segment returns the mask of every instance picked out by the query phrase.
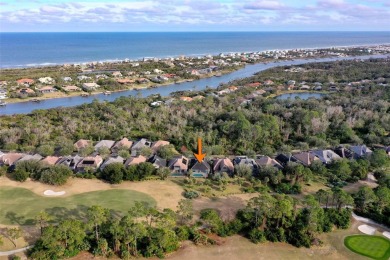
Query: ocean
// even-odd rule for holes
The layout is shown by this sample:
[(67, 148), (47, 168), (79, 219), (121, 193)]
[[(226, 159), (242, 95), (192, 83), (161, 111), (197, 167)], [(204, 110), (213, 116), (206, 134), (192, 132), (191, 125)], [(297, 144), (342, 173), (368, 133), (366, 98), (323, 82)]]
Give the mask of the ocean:
[(97, 33), (0, 33), (0, 68), (7, 68), (74, 63), (80, 63), (94, 61), (108, 61), (130, 59), (140, 59), (144, 57), (167, 57), (214, 54), (230, 52), (244, 52), (283, 49), (308, 48), (378, 44), (390, 43), (390, 32), (159, 32), (137, 33), (130, 32), (106, 33), (101, 32)]

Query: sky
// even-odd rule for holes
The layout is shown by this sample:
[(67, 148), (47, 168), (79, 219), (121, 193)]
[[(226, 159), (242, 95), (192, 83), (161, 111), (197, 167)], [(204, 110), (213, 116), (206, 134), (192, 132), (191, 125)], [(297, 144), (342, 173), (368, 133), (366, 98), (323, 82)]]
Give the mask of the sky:
[(110, 1), (102, 0), (0, 0), (0, 32), (95, 32), (102, 31), (106, 32), (173, 31), (390, 31), (390, 0), (295, 0), (185, 0), (114, 0)]

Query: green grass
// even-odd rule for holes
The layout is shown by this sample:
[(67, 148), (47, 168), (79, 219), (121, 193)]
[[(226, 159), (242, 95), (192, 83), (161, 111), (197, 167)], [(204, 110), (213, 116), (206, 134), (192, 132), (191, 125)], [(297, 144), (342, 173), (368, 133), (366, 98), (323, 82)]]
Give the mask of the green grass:
[(388, 260), (390, 257), (390, 241), (383, 237), (378, 236), (362, 235), (352, 235), (354, 236), (349, 236), (345, 238), (344, 242), (345, 246), (355, 253), (372, 258), (378, 260)]
[(130, 190), (124, 190), (120, 189), (101, 191), (88, 192), (67, 197), (46, 197), (40, 196), (27, 189), (20, 188), (2, 187), (0, 190), (0, 224), (5, 224), (30, 225), (34, 223), (34, 218), (40, 211), (44, 210), (54, 217), (56, 221), (69, 217), (81, 219), (85, 217), (86, 211), (89, 206), (95, 205), (99, 205), (112, 210), (114, 214), (121, 215), (129, 210), (133, 206), (135, 201), (140, 201), (145, 202), (152, 206), (156, 206), (156, 201), (150, 196), (144, 193)]

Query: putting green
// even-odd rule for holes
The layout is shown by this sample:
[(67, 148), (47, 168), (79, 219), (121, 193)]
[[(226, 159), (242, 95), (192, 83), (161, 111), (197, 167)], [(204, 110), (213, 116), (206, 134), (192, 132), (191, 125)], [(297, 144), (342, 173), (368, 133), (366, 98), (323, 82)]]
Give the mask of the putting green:
[(22, 188), (0, 187), (0, 224), (8, 224), (30, 225), (34, 223), (34, 218), (39, 212), (43, 210), (54, 216), (55, 220), (59, 220), (65, 218), (81, 218), (85, 217), (87, 208), (93, 205), (98, 205), (113, 210), (114, 214), (121, 214), (125, 213), (133, 206), (136, 201), (146, 202), (151, 206), (155, 206), (156, 202), (152, 197), (147, 194), (136, 191), (119, 189), (100, 191), (89, 192), (66, 197), (46, 197), (40, 196), (27, 189)]
[(383, 237), (378, 236), (362, 235), (352, 235), (354, 236), (349, 236), (345, 238), (344, 242), (345, 246), (355, 253), (372, 258), (378, 260), (388, 260), (390, 256), (390, 241)]

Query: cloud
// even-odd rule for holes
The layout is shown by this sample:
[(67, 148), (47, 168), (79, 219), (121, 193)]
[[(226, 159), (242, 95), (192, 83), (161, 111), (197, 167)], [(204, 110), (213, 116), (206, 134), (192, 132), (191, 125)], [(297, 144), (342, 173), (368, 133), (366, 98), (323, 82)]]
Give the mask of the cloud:
[(243, 28), (262, 28), (281, 27), (288, 28), (292, 27), (301, 28), (333, 28), (337, 30), (342, 22), (346, 26), (357, 29), (368, 24), (372, 24), (373, 28), (386, 28), (390, 21), (390, 9), (383, 6), (387, 3), (374, 0), (369, 1), (335, 0), (320, 0), (316, 2), (305, 0), (293, 3), (287, 0), (261, 0), (253, 1), (231, 0), (227, 1), (217, 0), (213, 1), (201, 0), (150, 0), (142, 1), (136, 0), (124, 2), (120, 1), (104, 2), (100, 0), (95, 1), (65, 2), (53, 4), (34, 3), (34, 6), (16, 5), (11, 8), (0, 10), (0, 23), (6, 26), (19, 24), (33, 27), (37, 24), (52, 23), (59, 27), (78, 24), (100, 26), (115, 28), (116, 24), (140, 25), (140, 28), (163, 25), (168, 29), (170, 24), (190, 28), (194, 28), (209, 25), (218, 25), (226, 30), (232, 27)]

